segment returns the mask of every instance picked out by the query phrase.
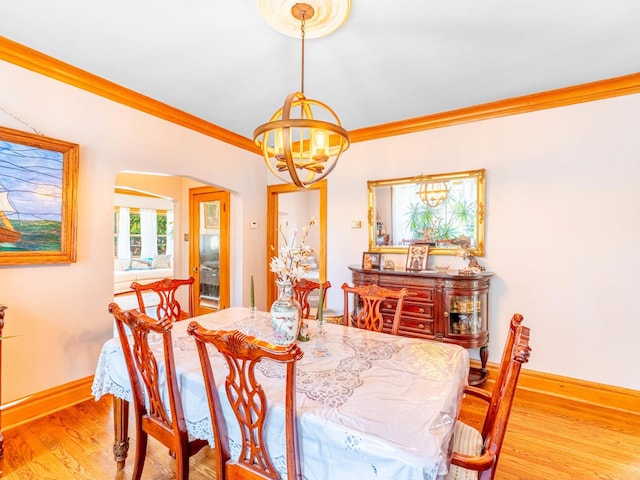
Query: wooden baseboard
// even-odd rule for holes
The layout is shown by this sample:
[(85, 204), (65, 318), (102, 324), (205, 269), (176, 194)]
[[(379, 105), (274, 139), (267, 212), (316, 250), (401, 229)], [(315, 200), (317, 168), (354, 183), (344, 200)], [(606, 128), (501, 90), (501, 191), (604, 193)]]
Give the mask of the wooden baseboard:
[[(595, 405), (636, 415), (640, 415), (640, 391), (628, 389), (546, 373), (523, 369), (522, 368), (518, 383), (518, 389), (530, 391), (559, 398), (581, 402), (590, 405)], [(488, 364), (489, 376), (485, 387), (491, 388), (498, 371), (498, 364)], [(471, 365), (480, 367), (479, 361), (472, 360)]]
[(22, 424), (92, 398), (91, 389), (93, 381), (93, 376), (89, 376), (27, 397), (2, 411), (2, 429), (5, 430)]
[[(545, 373), (522, 369), (517, 388), (551, 396), (590, 404), (634, 414), (640, 416), (640, 391), (591, 382)], [(92, 398), (91, 391), (93, 376), (91, 376), (32, 395), (19, 403), (9, 407), (2, 411), (2, 429), (8, 429)], [(499, 367), (495, 364), (488, 364), (489, 376), (485, 386), (490, 389)], [(472, 360), (472, 366), (480, 367), (479, 362)]]

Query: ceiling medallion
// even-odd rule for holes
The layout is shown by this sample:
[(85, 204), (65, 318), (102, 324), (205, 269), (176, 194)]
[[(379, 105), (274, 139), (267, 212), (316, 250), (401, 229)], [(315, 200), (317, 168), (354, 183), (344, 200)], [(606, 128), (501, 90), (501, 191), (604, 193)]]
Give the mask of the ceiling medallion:
[[(306, 18), (307, 38), (319, 38), (327, 35), (335, 31), (343, 25), (349, 17), (351, 6), (351, 0), (308, 0), (304, 3), (308, 5), (316, 12), (312, 18)], [(261, 15), (272, 28), (286, 35), (298, 38), (300, 31), (300, 23), (291, 13), (295, 5), (299, 3), (295, 0), (256, 0)]]

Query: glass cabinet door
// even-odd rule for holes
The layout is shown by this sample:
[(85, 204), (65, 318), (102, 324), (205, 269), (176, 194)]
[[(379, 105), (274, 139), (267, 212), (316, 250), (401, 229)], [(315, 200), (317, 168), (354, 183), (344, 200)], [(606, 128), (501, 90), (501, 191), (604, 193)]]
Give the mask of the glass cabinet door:
[(448, 335), (476, 335), (487, 331), (487, 293), (470, 293), (469, 295), (445, 294), (445, 308), (444, 315), (447, 322)]

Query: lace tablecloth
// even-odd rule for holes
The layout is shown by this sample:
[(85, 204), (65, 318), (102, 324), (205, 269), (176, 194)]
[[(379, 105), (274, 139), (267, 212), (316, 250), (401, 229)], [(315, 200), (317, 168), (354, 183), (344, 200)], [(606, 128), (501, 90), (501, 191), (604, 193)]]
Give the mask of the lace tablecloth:
[[(377, 479), (435, 479), (446, 473), (452, 432), (468, 373), (468, 352), (461, 347), (437, 342), (382, 334), (327, 323), (323, 340), (330, 354), (324, 357), (314, 356), (313, 349), (317, 338), (315, 321), (310, 321), (312, 339), (300, 344), (305, 356), (298, 364), (297, 384), (298, 428), (304, 478), (308, 480)], [(188, 430), (191, 436), (212, 441), (212, 431), (200, 365), (194, 341), (185, 331), (189, 320), (174, 324), (173, 338), (178, 379)], [(109, 393), (126, 400), (131, 401), (131, 391), (119, 340), (111, 339), (103, 347), (96, 370), (92, 392), (96, 399)], [(194, 318), (207, 328), (249, 330), (248, 309), (236, 307)], [(267, 426), (270, 451), (281, 471), (285, 470), (282, 404), (274, 403)], [(283, 369), (271, 361), (262, 361), (260, 367), (260, 381), (270, 398), (282, 392)], [(268, 342), (272, 337), (268, 314), (259, 312), (251, 329)], [(226, 366), (216, 351), (212, 356), (212, 365), (219, 374), (215, 380), (223, 381)], [(232, 453), (239, 451), (236, 441), (240, 436), (232, 421), (228, 423)]]

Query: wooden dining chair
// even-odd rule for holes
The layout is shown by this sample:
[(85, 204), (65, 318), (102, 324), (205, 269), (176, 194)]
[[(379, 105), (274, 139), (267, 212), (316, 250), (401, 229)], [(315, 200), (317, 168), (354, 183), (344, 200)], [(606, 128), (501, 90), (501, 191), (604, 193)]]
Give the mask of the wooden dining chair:
[(459, 420), (454, 425), (454, 451), (451, 462), (451, 467), (446, 480), (489, 480), (494, 478), (503, 442), (522, 365), (528, 362), (531, 350), (529, 344), (530, 328), (522, 326), (523, 316), (515, 313), (511, 320), (509, 333), (504, 349), (499, 371), (492, 392), (472, 386), (465, 387), (465, 393), (487, 402), (487, 411), (481, 432)]
[(322, 298), (318, 298), (318, 304), (322, 303), (324, 305), (327, 291), (331, 286), (330, 281), (326, 281), (321, 284), (304, 278), (293, 285), (294, 299), (301, 305), (302, 318), (306, 319), (310, 318), (311, 308), (309, 301), (309, 296), (313, 291), (319, 290), (322, 285)]
[[(159, 302), (155, 308), (155, 318), (160, 319), (168, 318), (174, 321), (177, 321), (193, 317), (194, 313), (194, 300), (193, 291), (194, 277), (190, 277), (186, 279), (165, 278), (148, 284), (141, 284), (137, 282), (132, 282), (131, 287), (135, 292), (137, 297), (139, 309), (141, 313), (147, 314), (147, 310), (145, 305), (144, 294), (150, 292), (155, 292), (158, 296)], [(184, 310), (176, 297), (177, 290), (184, 286), (188, 287), (188, 311)]]
[[(116, 303), (110, 303), (109, 310), (113, 315), (120, 340), (131, 385), (133, 399), (136, 436), (135, 460), (132, 479), (139, 480), (143, 471), (149, 435), (167, 447), (170, 453), (176, 460), (177, 479), (189, 479), (189, 458), (208, 444), (207, 440), (195, 440), (189, 441), (176, 377), (171, 330), (173, 323), (168, 317), (158, 321), (135, 309), (123, 311)], [(167, 396), (162, 395), (159, 388), (159, 376), (161, 371), (149, 344), (149, 334), (153, 332), (162, 335), (164, 366), (164, 375), (167, 387)], [(125, 326), (130, 330), (132, 336), (128, 336)]]
[[(285, 364), (285, 427), (287, 480), (302, 480), (297, 434), (297, 420), (295, 394), (296, 362), (302, 358), (303, 352), (296, 343), (285, 346), (277, 346), (244, 334), (238, 331), (208, 330), (192, 320), (186, 331), (195, 338), (201, 363), (212, 421), (216, 454), (216, 469), (219, 480), (277, 480), (281, 478), (270, 454), (264, 433), (269, 409), (268, 399), (255, 374), (256, 366), (262, 359), (268, 359)], [(213, 345), (222, 354), (228, 366), (225, 383), (226, 394), (241, 432), (240, 453), (237, 459), (231, 459), (226, 425), (231, 419), (223, 417), (219, 395), (216, 386), (216, 378), (221, 372), (214, 373), (207, 350), (207, 344)]]
[[(374, 285), (350, 286), (345, 282), (342, 286), (344, 293), (344, 309), (343, 324), (347, 326), (351, 325), (373, 331), (380, 332), (383, 330), (384, 320), (380, 310), (382, 302), (386, 299), (397, 299), (391, 331), (391, 334), (396, 335), (398, 334), (404, 298), (411, 293), (405, 288), (398, 290), (390, 289)], [(353, 294), (353, 298), (355, 314), (351, 314), (349, 310), (349, 294)], [(359, 298), (362, 304), (359, 305)]]

